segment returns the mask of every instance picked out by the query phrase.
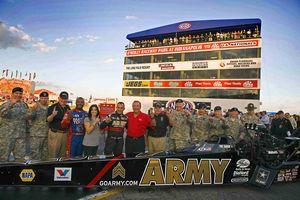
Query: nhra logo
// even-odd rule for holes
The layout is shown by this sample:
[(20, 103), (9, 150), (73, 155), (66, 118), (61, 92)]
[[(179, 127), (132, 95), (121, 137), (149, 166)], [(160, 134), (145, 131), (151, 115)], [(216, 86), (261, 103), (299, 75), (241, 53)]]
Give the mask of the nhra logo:
[(125, 178), (126, 171), (125, 170), (125, 169), (120, 162), (113, 168), (112, 173), (112, 177), (113, 179), (117, 177), (118, 176), (119, 176), (123, 178)]
[(181, 30), (185, 30), (189, 29), (192, 25), (191, 23), (185, 22), (186, 23), (182, 23), (178, 25), (178, 28)]
[(184, 86), (187, 87), (192, 87), (193, 86), (192, 82), (189, 81), (185, 83)]
[(54, 181), (71, 181), (72, 172), (72, 168), (55, 168), (54, 173)]
[(215, 43), (211, 45), (211, 48), (214, 49), (220, 48), (219, 45), (220, 44)]
[(250, 81), (245, 81), (247, 82), (243, 83), (243, 87), (248, 88), (252, 88), (253, 87), (253, 83)]
[(222, 82), (218, 81), (217, 81), (215, 82), (214, 82), (213, 86), (216, 87), (222, 87)]
[[(183, 101), (183, 108), (186, 110), (190, 110), (194, 108), (193, 104), (191, 102), (184, 100)], [(168, 102), (166, 107), (169, 108), (174, 109), (172, 110), (176, 110), (176, 100), (173, 100)]]
[(23, 183), (24, 182), (32, 182), (33, 178), (34, 180), (35, 175), (34, 171), (31, 169), (23, 169), (19, 175)]

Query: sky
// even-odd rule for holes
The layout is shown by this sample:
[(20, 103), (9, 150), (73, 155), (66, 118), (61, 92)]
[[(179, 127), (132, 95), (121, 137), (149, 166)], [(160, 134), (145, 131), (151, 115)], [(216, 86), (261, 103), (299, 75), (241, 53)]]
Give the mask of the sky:
[(128, 43), (126, 35), (135, 32), (183, 21), (221, 19), (260, 18), (262, 22), (262, 35), (263, 41), (262, 50), (261, 89), (261, 108), (270, 111), (276, 111), (280, 109), (295, 113), (300, 113), (300, 70), (298, 66), (300, 62), (300, 28), (299, 24), (300, 14), (300, 1), (284, 0), (254, 0), (250, 1), (234, 0), (171, 0), (74, 0), (70, 1), (52, 0), (0, 0), (0, 69), (7, 69), (25, 72), (36, 72), (38, 81), (37, 88), (48, 88), (57, 92), (65, 90), (77, 96), (88, 98), (92, 93), (92, 97), (121, 97), (123, 83), (122, 78), (125, 47)]

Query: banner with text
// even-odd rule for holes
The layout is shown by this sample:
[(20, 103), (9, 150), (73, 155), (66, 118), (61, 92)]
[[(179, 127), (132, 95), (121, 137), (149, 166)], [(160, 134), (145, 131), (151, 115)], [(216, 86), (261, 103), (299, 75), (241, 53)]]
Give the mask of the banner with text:
[(215, 42), (205, 43), (189, 44), (183, 45), (165, 46), (161, 47), (145, 48), (134, 49), (126, 50), (125, 53), (125, 57), (139, 56), (146, 55), (164, 54), (177, 53), (189, 52), (198, 51), (206, 51), (220, 49), (232, 49), (256, 47), (260, 47), (261, 45), (261, 40), (259, 39), (250, 39), (246, 40), (242, 40), (226, 41)]

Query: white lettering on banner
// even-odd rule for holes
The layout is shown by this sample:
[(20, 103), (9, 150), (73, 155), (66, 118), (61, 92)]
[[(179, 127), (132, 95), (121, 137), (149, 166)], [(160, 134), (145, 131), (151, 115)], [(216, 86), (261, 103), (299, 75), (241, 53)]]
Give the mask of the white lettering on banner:
[(99, 186), (137, 186), (139, 182), (135, 180), (130, 180), (126, 181), (99, 181)]
[(139, 64), (128, 64), (124, 66), (124, 72), (144, 72), (157, 71), (166, 70), (179, 71), (186, 70), (184, 71), (193, 70), (197, 70), (218, 69), (239, 69), (256, 68), (260, 68), (261, 66), (261, 59), (259, 58), (250, 58), (252, 59), (246, 58), (248, 59), (240, 59), (218, 60), (214, 60), (192, 61), (183, 62), (165, 63), (151, 63), (143, 65)]
[(164, 47), (142, 48), (144, 49), (134, 49), (126, 50), (125, 52), (125, 57), (144, 55), (158, 54), (169, 53), (176, 53), (185, 52), (198, 51), (216, 49), (238, 48), (249, 47), (260, 47), (260, 39), (248, 39), (250, 40), (229, 41), (225, 41), (210, 43), (191, 44), (183, 45), (179, 45)]

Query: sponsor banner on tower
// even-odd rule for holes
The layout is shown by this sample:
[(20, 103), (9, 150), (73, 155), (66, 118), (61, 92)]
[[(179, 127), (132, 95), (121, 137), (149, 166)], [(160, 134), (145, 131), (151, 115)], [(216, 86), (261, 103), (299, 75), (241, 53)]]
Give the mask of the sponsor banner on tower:
[(258, 89), (259, 87), (259, 80), (217, 80), (212, 80), (165, 80), (161, 81), (157, 80), (143, 81), (124, 81), (124, 87), (127, 88), (143, 87), (160, 88), (223, 88), (248, 89)]
[(177, 62), (158, 63), (142, 64), (133, 64), (125, 65), (124, 68), (124, 72), (131, 72), (164, 71), (171, 71), (194, 70), (198, 70), (221, 69), (239, 69), (256, 68), (260, 68), (261, 66), (261, 59), (259, 58), (249, 58), (245, 59), (241, 59), (219, 60), (205, 60), (199, 61)]
[(218, 42), (202, 43), (193, 44), (179, 45), (160, 47), (147, 48), (135, 49), (126, 50), (125, 55), (125, 57), (137, 56), (146, 55), (165, 54), (174, 53), (193, 52), (198, 51), (205, 51), (219, 49), (231, 49), (260, 47), (261, 45), (260, 39), (249, 39), (245, 40), (223, 41)]

